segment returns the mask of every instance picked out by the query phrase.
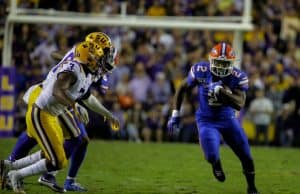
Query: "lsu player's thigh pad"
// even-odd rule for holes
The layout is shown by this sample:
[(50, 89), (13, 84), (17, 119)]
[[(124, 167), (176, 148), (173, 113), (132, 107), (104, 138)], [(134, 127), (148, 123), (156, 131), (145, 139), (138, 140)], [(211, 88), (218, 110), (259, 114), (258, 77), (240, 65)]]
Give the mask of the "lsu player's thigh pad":
[(46, 158), (50, 160), (52, 164), (55, 168), (60, 169), (67, 165), (67, 160), (64, 149), (63, 144), (64, 140), (61, 127), (60, 126), (57, 117), (50, 114), (44, 111), (39, 108), (34, 104), (29, 106), (26, 115), (26, 121), (28, 133), (30, 136), (36, 139), (39, 145), (45, 154)]

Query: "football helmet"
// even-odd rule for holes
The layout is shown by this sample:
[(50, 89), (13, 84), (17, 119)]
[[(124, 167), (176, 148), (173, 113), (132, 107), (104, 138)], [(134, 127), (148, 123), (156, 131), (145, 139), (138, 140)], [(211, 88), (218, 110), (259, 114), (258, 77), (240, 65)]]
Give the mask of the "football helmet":
[(102, 67), (101, 72), (98, 73), (102, 74), (107, 72), (111, 72), (114, 69), (117, 62), (118, 57), (117, 50), (116, 48), (112, 46), (112, 43), (110, 37), (106, 34), (102, 32), (92, 32), (86, 36), (85, 41), (92, 42), (96, 43), (96, 44), (100, 45), (104, 52), (104, 58), (102, 62)]
[(104, 52), (102, 48), (98, 44), (91, 42), (85, 41), (77, 44), (75, 48), (75, 53), (74, 60), (84, 65), (93, 73), (97, 73), (101, 67), (104, 59)]
[(214, 46), (209, 54), (210, 70), (214, 75), (221, 77), (225, 77), (231, 74), (233, 67), (234, 63), (236, 60), (236, 56), (234, 51), (230, 45), (226, 43), (222, 42)]
[(101, 46), (102, 49), (104, 50), (108, 49), (112, 47), (112, 43), (110, 37), (104, 33), (102, 32), (93, 32), (89, 34), (85, 37), (85, 41), (92, 42), (93, 42)]

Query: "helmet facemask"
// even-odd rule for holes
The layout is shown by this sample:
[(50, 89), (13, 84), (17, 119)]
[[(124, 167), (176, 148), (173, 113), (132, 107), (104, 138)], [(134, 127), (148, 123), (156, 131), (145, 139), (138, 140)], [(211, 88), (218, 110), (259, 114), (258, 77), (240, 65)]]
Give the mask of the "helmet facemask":
[(214, 59), (210, 59), (210, 71), (215, 75), (219, 77), (225, 77), (231, 74), (233, 68), (234, 60), (223, 59), (219, 58), (212, 58)]
[(104, 49), (104, 53), (105, 53), (103, 58), (102, 59), (98, 61), (99, 68), (99, 72), (100, 74), (111, 73), (115, 67), (117, 56), (117, 52), (116, 48), (112, 47), (108, 48), (106, 48)]

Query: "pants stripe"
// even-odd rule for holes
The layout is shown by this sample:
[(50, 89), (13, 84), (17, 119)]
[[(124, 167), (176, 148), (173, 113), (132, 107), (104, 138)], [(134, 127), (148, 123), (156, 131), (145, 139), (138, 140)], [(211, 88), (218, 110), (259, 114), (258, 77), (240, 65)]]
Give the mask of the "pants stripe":
[(74, 138), (78, 136), (75, 136), (74, 132), (71, 130), (69, 126), (66, 122), (65, 118), (64, 118), (61, 114), (58, 118), (60, 122), (61, 125), (63, 125), (64, 129), (68, 132), (71, 138)]
[(40, 120), (40, 109), (37, 108), (33, 106), (32, 111), (32, 117), (34, 126), (46, 150), (48, 154), (49, 155), (53, 166), (57, 166), (58, 162), (55, 152), (52, 146), (51, 145), (51, 141), (50, 143), (49, 139), (46, 134), (45, 131), (42, 126)]
[(72, 115), (69, 111), (67, 111), (62, 114), (63, 118), (68, 125), (70, 126), (70, 130), (71, 130), (74, 136), (74, 137), (78, 137), (80, 134), (80, 130), (77, 125), (75, 121), (73, 116)]

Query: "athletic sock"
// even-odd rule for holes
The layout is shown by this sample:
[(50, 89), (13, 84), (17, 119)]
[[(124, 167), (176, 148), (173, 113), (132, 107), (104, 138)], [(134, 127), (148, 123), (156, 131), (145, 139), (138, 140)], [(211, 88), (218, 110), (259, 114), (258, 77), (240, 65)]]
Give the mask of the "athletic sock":
[(41, 151), (38, 151), (34, 153), (25, 157), (15, 161), (11, 163), (11, 166), (13, 170), (16, 169), (20, 169), (32, 164), (36, 163), (37, 161), (41, 160), (42, 156), (41, 158)]
[(41, 174), (47, 172), (47, 168), (46, 159), (42, 159), (38, 161), (33, 164), (30, 165), (21, 169), (20, 169), (17, 171), (18, 173), (22, 178), (38, 174)]

